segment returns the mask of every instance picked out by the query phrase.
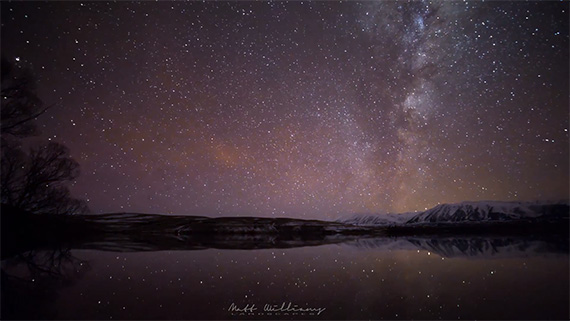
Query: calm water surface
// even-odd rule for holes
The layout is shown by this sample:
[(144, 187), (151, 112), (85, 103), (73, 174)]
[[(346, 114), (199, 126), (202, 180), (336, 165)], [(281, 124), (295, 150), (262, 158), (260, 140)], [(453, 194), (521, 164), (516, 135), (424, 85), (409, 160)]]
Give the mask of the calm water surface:
[[(569, 319), (569, 264), (567, 251), (539, 250), (545, 247), (540, 244), (513, 244), (499, 247), (483, 240), (445, 247), (439, 242), (419, 245), (407, 240), (372, 240), (368, 241), (282, 249), (232, 250), (219, 249), (119, 252), (81, 249), (36, 251), (23, 257), (2, 261), (2, 305), (4, 318), (55, 319), (365, 319)], [(264, 311), (265, 305), (320, 310), (322, 312)], [(247, 308), (247, 313), (230, 309), (232, 305), (240, 309)]]

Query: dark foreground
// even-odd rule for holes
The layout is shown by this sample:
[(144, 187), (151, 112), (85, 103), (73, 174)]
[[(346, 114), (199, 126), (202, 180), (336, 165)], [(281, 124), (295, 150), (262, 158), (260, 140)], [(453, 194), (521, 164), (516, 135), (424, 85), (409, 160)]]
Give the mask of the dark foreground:
[[(505, 237), (407, 237), (358, 238), (332, 244), (313, 241), (297, 241), (296, 246), (252, 249), (249, 241), (230, 239), (216, 243), (215, 247), (200, 246), (169, 248), (165, 245), (154, 245), (107, 240), (99, 243), (83, 243), (83, 248), (66, 247), (37, 249), (21, 253), (2, 261), (2, 319), (163, 320), (207, 319), (213, 320), (274, 319), (314, 320), (355, 319), (438, 319), (561, 320), (568, 319), (569, 301), (568, 246), (554, 239), (536, 239)], [(320, 313), (279, 310), (282, 305), (319, 309)], [(232, 305), (240, 309), (251, 308), (247, 312), (231, 311)], [(259, 239), (264, 244), (269, 244), (271, 239)], [(278, 310), (267, 311), (267, 305)]]
[(83, 249), (101, 249), (119, 251), (130, 251), (216, 248), (221, 249), (246, 249), (285, 248), (354, 242), (368, 239), (398, 237), (418, 237), (426, 239), (448, 237), (461, 239), (467, 237), (477, 237), (537, 240), (549, 244), (563, 252), (568, 252), (568, 242), (569, 234), (568, 219), (552, 221), (523, 221), (503, 222), (499, 224), (486, 223), (455, 225), (448, 224), (380, 227), (364, 226), (356, 226), (335, 222), (278, 218), (241, 217), (237, 218), (212, 218), (196, 216), (173, 216), (142, 214), (117, 214), (70, 216), (53, 216), (32, 214), (2, 207), (2, 260), (26, 251), (46, 248), (61, 247)]
[(526, 222), (461, 226), (445, 225), (385, 227), (361, 227), (332, 222), (287, 219), (190, 217), (130, 214), (114, 214), (94, 216), (58, 217), (36, 215), (2, 209), (2, 319), (322, 319), (569, 319), (569, 239), (567, 221)]

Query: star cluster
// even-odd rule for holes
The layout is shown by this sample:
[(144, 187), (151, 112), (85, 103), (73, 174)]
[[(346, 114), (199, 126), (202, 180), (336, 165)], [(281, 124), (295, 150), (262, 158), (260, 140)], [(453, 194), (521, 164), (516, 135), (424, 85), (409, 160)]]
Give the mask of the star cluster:
[(125, 211), (223, 216), (245, 215), (332, 219), (347, 213), (422, 210), (441, 203), (468, 200), (527, 200), (568, 198), (569, 166), (568, 113), (569, 99), (569, 3), (559, 2), (379, 2), (2, 2), (2, 54), (23, 67), (31, 68), (37, 77), (39, 94), (46, 103), (57, 105), (37, 120), (44, 138), (67, 144), (83, 171), (71, 189), (76, 196), (87, 199), (93, 212)]

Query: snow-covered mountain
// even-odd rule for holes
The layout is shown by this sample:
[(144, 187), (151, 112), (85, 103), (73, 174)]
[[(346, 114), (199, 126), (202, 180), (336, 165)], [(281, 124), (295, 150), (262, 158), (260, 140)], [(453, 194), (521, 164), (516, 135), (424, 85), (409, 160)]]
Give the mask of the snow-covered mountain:
[(404, 213), (398, 214), (394, 213), (380, 214), (355, 214), (349, 217), (337, 219), (336, 222), (337, 222), (359, 226), (390, 226), (403, 224), (421, 212), (410, 212), (408, 213)]
[(438, 223), (461, 223), (492, 222), (521, 220), (536, 220), (567, 219), (569, 215), (569, 207), (568, 202), (551, 203), (539, 202), (508, 202), (482, 201), (480, 202), (465, 202), (454, 204), (441, 204), (424, 212), (417, 214), (406, 222), (406, 225), (411, 224)]
[(350, 217), (335, 220), (341, 223), (359, 226), (393, 226), (429, 224), (464, 223), (470, 223), (485, 222), (489, 223), (505, 221), (528, 220), (549, 220), (568, 219), (570, 211), (569, 203), (567, 201), (554, 203), (550, 202), (509, 202), (487, 201), (481, 201), (477, 202), (465, 202), (453, 204), (440, 204), (433, 208), (423, 212), (413, 212), (398, 214), (357, 214)]

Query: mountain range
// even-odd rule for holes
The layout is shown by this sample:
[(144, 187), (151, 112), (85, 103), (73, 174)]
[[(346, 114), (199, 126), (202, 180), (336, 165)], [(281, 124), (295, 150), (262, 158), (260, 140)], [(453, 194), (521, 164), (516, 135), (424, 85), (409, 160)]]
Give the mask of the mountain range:
[(548, 222), (562, 220), (568, 221), (570, 210), (569, 201), (553, 202), (510, 202), (488, 201), (479, 201), (477, 202), (466, 202), (451, 204), (441, 204), (422, 212), (413, 212), (398, 214), (393, 213), (385, 214), (358, 214), (335, 220), (340, 223), (361, 226), (395, 226), (469, 224), (486, 223), (515, 222)]

